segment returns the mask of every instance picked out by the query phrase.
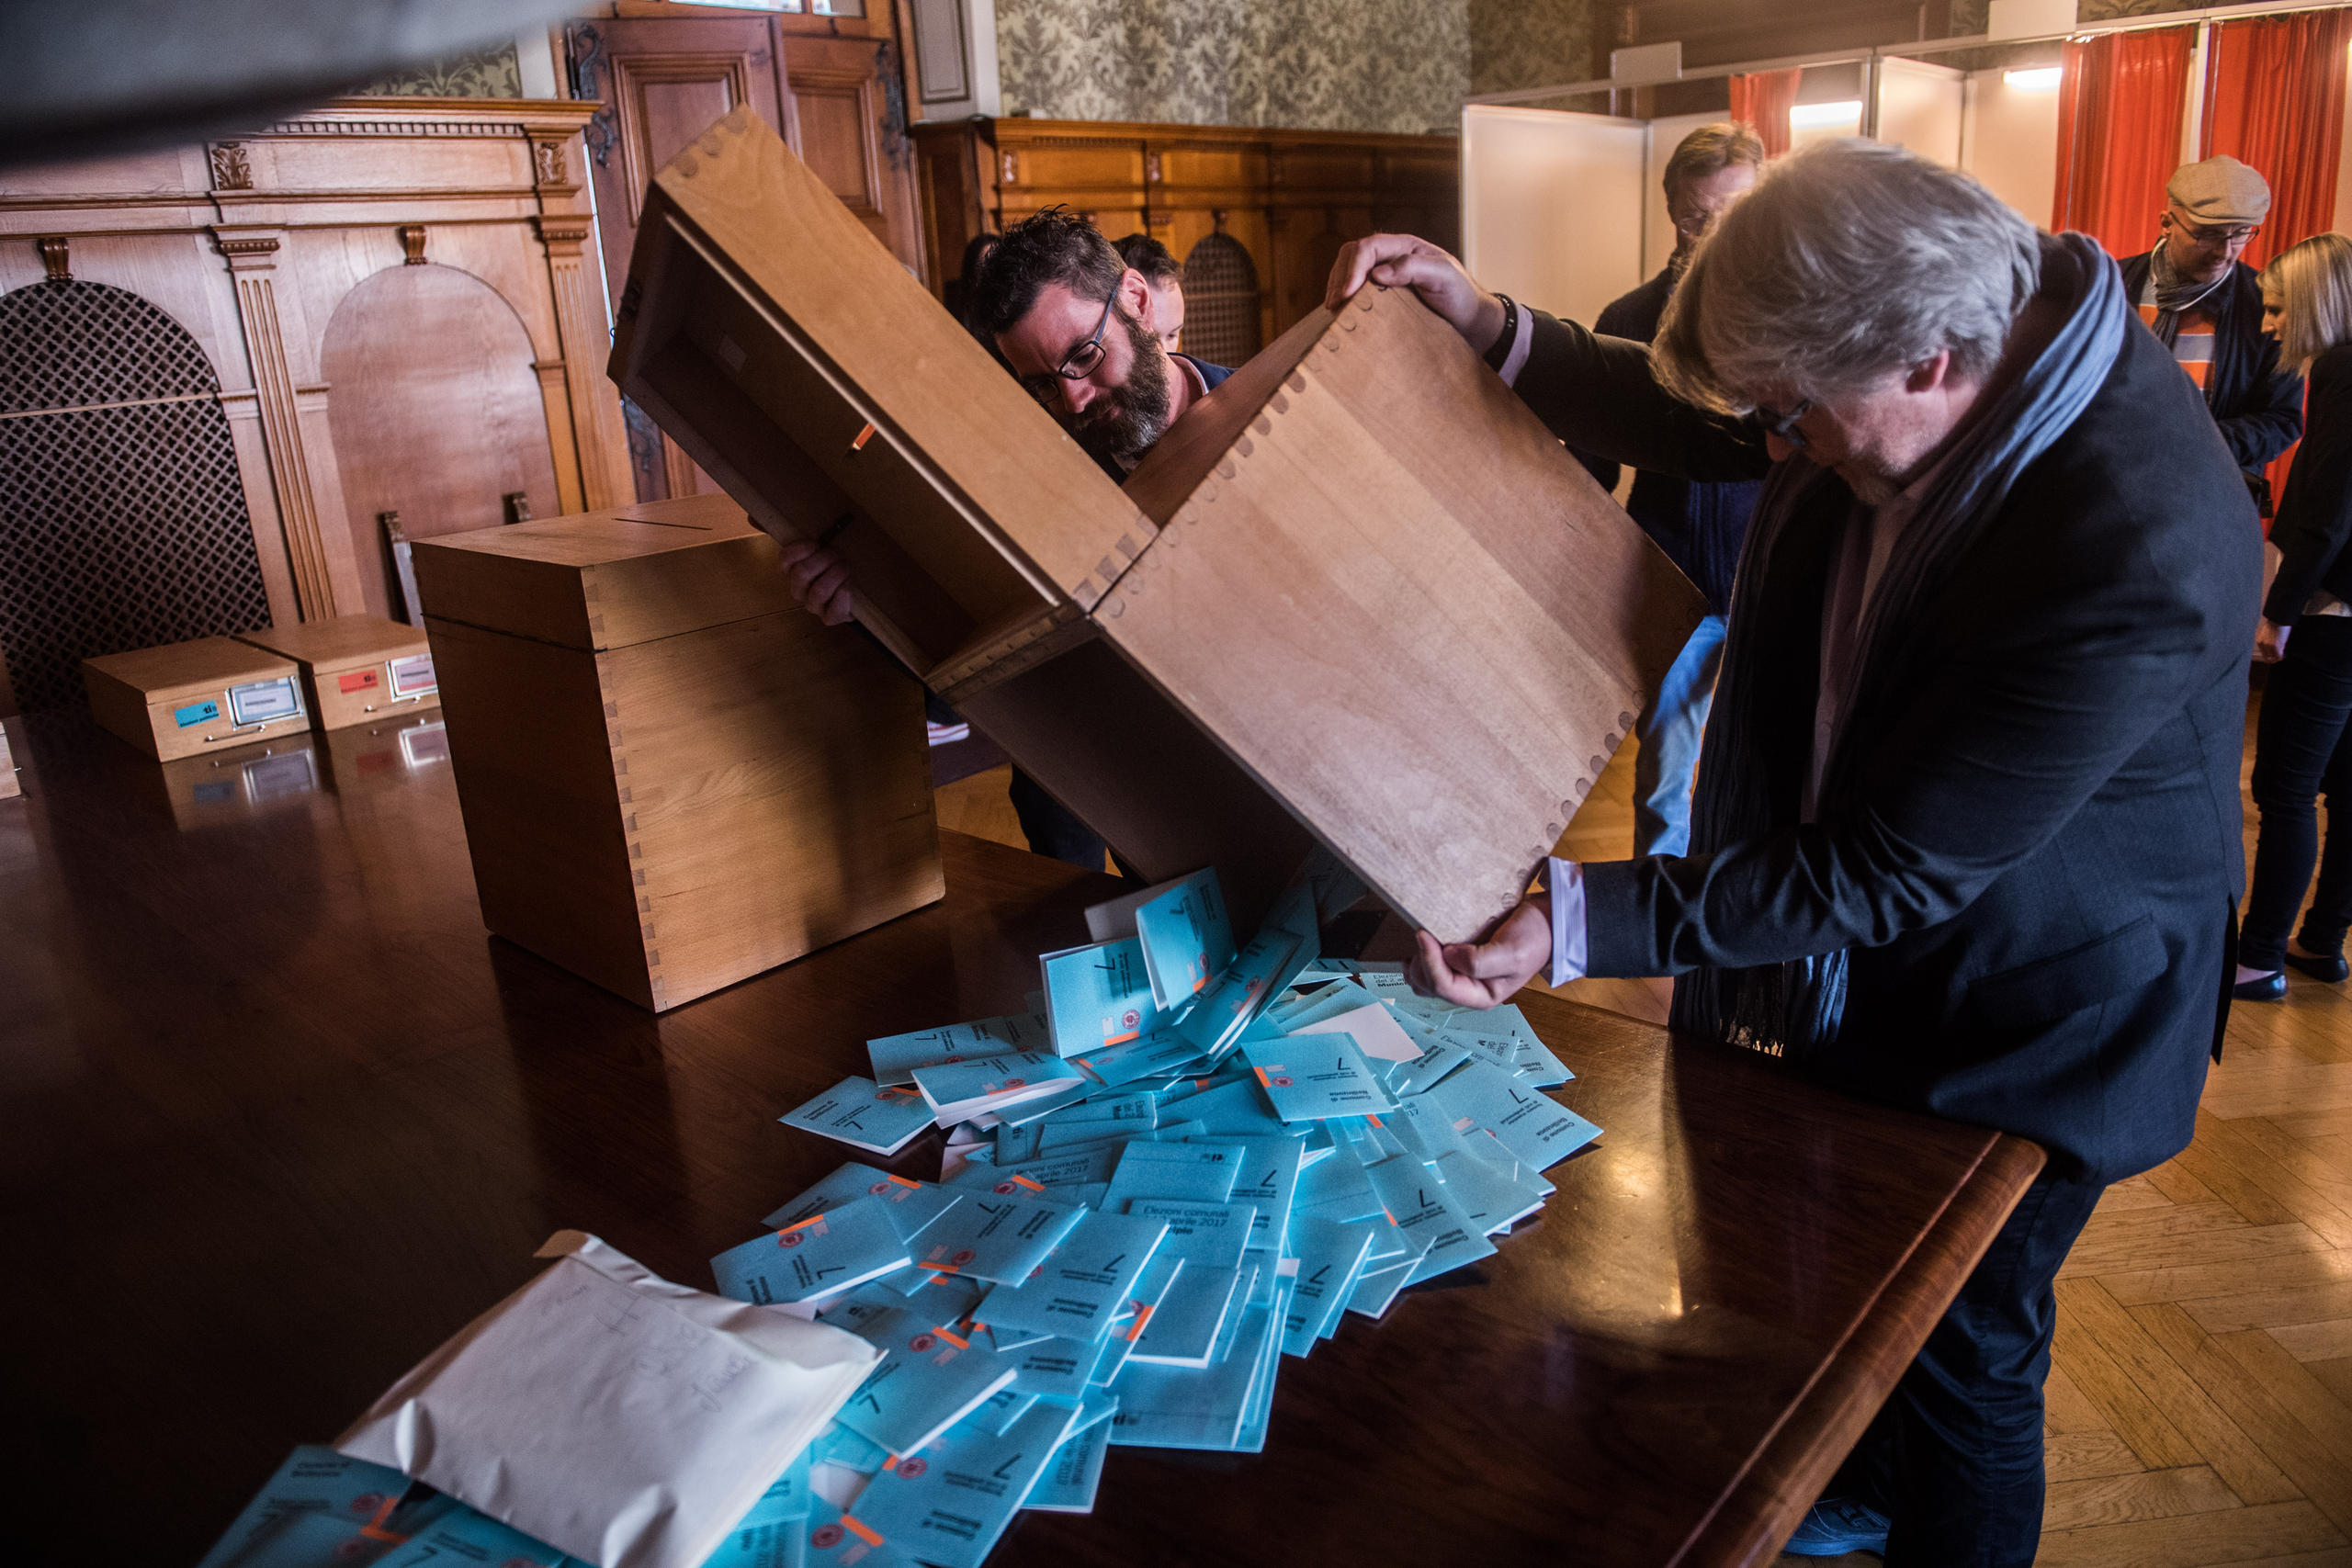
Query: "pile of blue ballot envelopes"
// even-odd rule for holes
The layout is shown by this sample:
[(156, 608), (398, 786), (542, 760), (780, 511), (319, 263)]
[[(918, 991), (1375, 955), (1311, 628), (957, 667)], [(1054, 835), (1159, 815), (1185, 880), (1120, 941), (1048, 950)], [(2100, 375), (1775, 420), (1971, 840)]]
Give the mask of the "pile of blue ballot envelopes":
[[(1315, 881), (1294, 885), (1246, 945), (1235, 942), (1213, 871), (1089, 910), (1090, 944), (1045, 954), (1030, 1011), (869, 1041), (870, 1067), (783, 1116), (785, 1123), (888, 1156), (933, 1126), (949, 1134), (935, 1184), (849, 1162), (764, 1218), (765, 1232), (712, 1259), (719, 1293), (842, 1327), (883, 1352), (863, 1383), (708, 1561), (707, 1568), (800, 1568), (808, 1563), (978, 1568), (1022, 1509), (1090, 1513), (1111, 1446), (1261, 1452), (1283, 1357), (1306, 1357), (1352, 1313), (1378, 1319), (1405, 1288), (1495, 1254), (1494, 1237), (1539, 1209), (1555, 1189), (1543, 1174), (1600, 1132), (1542, 1091), (1573, 1077), (1510, 1005), (1478, 1012), (1413, 996), (1395, 966), (1321, 958)], [(436, 1549), (462, 1560), (554, 1565), (570, 1560), (399, 1475), (323, 1450), (303, 1449), (240, 1519), (204, 1568), (305, 1568), (313, 1563), (428, 1562), (435, 1534), (483, 1544)]]

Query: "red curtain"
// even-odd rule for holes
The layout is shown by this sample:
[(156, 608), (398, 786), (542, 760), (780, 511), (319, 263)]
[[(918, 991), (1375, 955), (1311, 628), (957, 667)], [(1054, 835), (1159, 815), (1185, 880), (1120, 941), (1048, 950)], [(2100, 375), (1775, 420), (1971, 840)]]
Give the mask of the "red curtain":
[[(2246, 246), (2241, 259), (2256, 269), (2293, 243), (2333, 228), (2348, 61), (2352, 56), (2352, 12), (2331, 10), (2218, 24), (2211, 37), (2203, 122), (2203, 153), (2234, 155), (2266, 175), (2274, 201), (2264, 226)], [(2291, 447), (2268, 466), (2273, 503), (2282, 492), (2297, 448)]]
[(2178, 28), (2101, 35), (2066, 42), (2059, 107), (2058, 156), (2052, 231), (2076, 230), (2088, 234), (2117, 256), (2134, 254), (2154, 245), (2165, 203), (2164, 186), (2179, 164), (2186, 89), (2195, 28)]
[(1787, 152), (1791, 144), (1790, 109), (1794, 106), (1803, 73), (1801, 69), (1739, 74), (1730, 76), (1730, 118), (1754, 126), (1763, 142), (1768, 159)]
[(2258, 269), (2280, 250), (2333, 227), (2349, 52), (2352, 49), (2352, 12), (2331, 10), (2222, 23), (2212, 30), (2203, 124), (2203, 156), (2228, 153), (2266, 175), (2274, 201), (2263, 229), (2248, 243), (2241, 259)]

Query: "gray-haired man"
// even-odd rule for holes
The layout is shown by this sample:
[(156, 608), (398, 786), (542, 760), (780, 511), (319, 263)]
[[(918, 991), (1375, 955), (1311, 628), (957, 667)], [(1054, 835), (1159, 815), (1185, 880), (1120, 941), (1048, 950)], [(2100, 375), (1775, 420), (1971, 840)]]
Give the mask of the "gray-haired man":
[(1816, 1554), (1883, 1541), (1890, 1565), (2031, 1563), (2044, 1493), (2041, 1426), (2057, 1269), (2104, 1187), (2185, 1147), (2227, 994), (2241, 863), (2238, 776), (2245, 669), (2260, 580), (2260, 536), (2234, 460), (2166, 349), (2136, 323), (2112, 263), (2082, 236), (2043, 237), (1972, 180), (1889, 146), (1849, 141), (1788, 157), (1724, 216), (1690, 266), (1652, 352), (1519, 309), (1477, 287), (1445, 253), (1404, 236), (1374, 236), (1340, 255), (1332, 298), (1371, 281), (1411, 288), (1500, 370), (1574, 448), (1699, 479), (1769, 474), (1739, 571), (1723, 674), (1702, 757), (1690, 855), (1550, 869), (1549, 886), (1476, 945), (1420, 941), (1415, 983), (1468, 1006), (1498, 1002), (1550, 963), (1553, 977), (1676, 974), (1677, 1026), (1776, 1052), (1806, 1078), (1887, 1104), (1996, 1126), (2042, 1143), (2051, 1158), (1902, 1381), (1803, 1535)]

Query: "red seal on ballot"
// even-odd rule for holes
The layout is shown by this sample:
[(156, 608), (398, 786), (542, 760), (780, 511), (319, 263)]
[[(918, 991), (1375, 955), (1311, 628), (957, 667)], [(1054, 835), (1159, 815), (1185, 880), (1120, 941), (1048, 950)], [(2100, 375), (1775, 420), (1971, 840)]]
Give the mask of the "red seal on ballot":
[(919, 1477), (925, 1472), (928, 1467), (926, 1461), (919, 1457), (904, 1459), (896, 1467), (895, 1472), (900, 1477), (911, 1480)]
[(1017, 1192), (1018, 1189), (1013, 1182), (1008, 1180), (997, 1184), (991, 1190), (998, 1195), (1012, 1195)]
[(915, 1337), (910, 1343), (910, 1349), (918, 1354), (926, 1353), (936, 1345), (937, 1341), (933, 1335), (926, 1333)]
[(839, 1524), (825, 1524), (812, 1531), (809, 1538), (810, 1544), (820, 1551), (829, 1551), (840, 1544), (845, 1533)]
[(977, 1253), (970, 1249), (962, 1249), (952, 1255), (951, 1261), (955, 1266), (959, 1268), (968, 1265), (976, 1259)]
[(796, 1231), (787, 1231), (779, 1235), (779, 1246), (786, 1248), (792, 1248), (801, 1245), (804, 1238), (802, 1233)]
[(1272, 1087), (1283, 1088), (1294, 1087), (1294, 1079), (1287, 1076), (1278, 1076), (1269, 1078), (1269, 1082)]

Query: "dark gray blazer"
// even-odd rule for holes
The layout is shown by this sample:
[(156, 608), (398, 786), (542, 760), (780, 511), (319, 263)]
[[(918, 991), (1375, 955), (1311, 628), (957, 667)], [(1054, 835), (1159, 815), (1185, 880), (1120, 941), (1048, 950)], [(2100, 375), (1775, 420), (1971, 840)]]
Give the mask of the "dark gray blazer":
[[(1849, 947), (1849, 988), (1839, 1038), (1792, 1063), (1805, 1077), (1864, 1098), (1998, 1128), (2041, 1142), (2058, 1175), (2105, 1182), (2155, 1166), (2185, 1146), (2226, 1002), (2243, 869), (2239, 777), (2249, 654), (2261, 581), (2261, 536), (2239, 468), (2196, 390), (2153, 333), (2133, 331), (2089, 409), (2027, 470), (1948, 586), (1864, 683), (1844, 724), (1863, 752), (1859, 795), (1836, 819), (1802, 823), (1798, 801), (1809, 768), (1825, 584), (1852, 500), (1842, 482), (1817, 486), (1732, 617), (1758, 619), (1775, 829), (1711, 854), (1587, 866), (1590, 974), (1670, 975), (1701, 964), (1757, 966)], [(1694, 479), (1752, 477), (1768, 468), (1758, 430), (1676, 403), (1654, 383), (1644, 348), (1540, 316), (1518, 391), (1572, 448)]]

